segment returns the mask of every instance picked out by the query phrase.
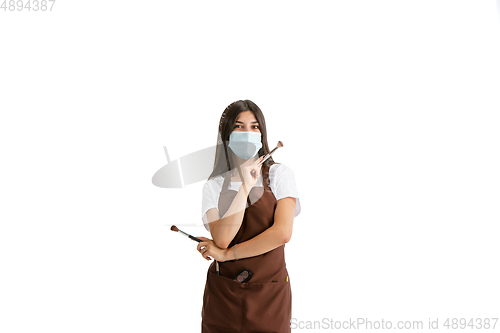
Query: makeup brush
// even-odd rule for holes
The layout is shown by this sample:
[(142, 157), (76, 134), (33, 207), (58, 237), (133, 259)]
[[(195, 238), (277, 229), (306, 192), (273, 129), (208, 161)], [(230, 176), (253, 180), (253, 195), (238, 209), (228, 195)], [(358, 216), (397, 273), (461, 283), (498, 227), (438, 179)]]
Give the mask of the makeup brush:
[(259, 163), (257, 166), (259, 166), (263, 164), (277, 149), (282, 147), (284, 146), (282, 142), (283, 141), (279, 141), (277, 145), (269, 154), (265, 155), (264, 159), (260, 162)]
[[(179, 229), (174, 225), (172, 225), (171, 228), (172, 231), (179, 232), (184, 235), (188, 237), (193, 240), (197, 241), (198, 242), (203, 242), (200, 239), (188, 234), (184, 232)], [(214, 261), (216, 262), (216, 271), (217, 275), (220, 275), (219, 268), (219, 266), (218, 261)]]
[(179, 232), (184, 235), (188, 237), (193, 240), (198, 241), (196, 242), (200, 242), (203, 241), (199, 239), (182, 231), (179, 229), (174, 225), (172, 225), (170, 229), (173, 231), (178, 232)]

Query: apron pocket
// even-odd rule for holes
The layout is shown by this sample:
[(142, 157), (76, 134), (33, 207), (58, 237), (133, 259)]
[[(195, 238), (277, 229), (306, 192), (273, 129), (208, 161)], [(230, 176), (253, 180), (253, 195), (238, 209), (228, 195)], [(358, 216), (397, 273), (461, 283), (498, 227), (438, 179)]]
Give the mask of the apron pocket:
[(245, 316), (243, 327), (247, 330), (253, 332), (290, 332), (291, 308), (291, 288), (289, 282), (253, 283), (249, 282), (245, 292), (244, 302)]
[(207, 280), (205, 288), (203, 300), (202, 317), (203, 322), (210, 325), (224, 327), (230, 329), (240, 330), (243, 317), (243, 289), (242, 284), (231, 279), (214, 273), (209, 270), (207, 276)]

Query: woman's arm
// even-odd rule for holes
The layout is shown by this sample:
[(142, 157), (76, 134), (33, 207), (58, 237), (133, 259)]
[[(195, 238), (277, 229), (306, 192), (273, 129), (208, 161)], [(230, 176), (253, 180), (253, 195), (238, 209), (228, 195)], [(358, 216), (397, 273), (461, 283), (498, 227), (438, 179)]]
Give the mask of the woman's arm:
[(227, 248), (239, 230), (242, 223), (246, 206), (246, 201), (250, 191), (255, 184), (260, 173), (262, 166), (257, 166), (259, 162), (263, 159), (262, 155), (251, 164), (241, 168), (241, 176), (243, 179), (242, 185), (240, 185), (239, 189), (228, 210), (221, 219), (217, 211), (217, 210), (213, 208), (207, 212), (207, 218), (209, 222), (209, 226), (210, 232), (215, 243), (221, 248)]
[(228, 210), (221, 219), (219, 217), (219, 213), (214, 207), (206, 212), (209, 223), (209, 229), (212, 237), (217, 246), (224, 249), (228, 246), (239, 230), (242, 223), (246, 206), (247, 192), (243, 183), (239, 189)]
[[(278, 200), (275, 212), (274, 223), (272, 226), (253, 238), (237, 245), (236, 248), (236, 257), (239, 259), (256, 256), (270, 251), (286, 243), (291, 239), (294, 215), (295, 215), (295, 198), (287, 197), (282, 199)], [(213, 241), (203, 237), (198, 237), (203, 240), (198, 244), (197, 248), (205, 259), (209, 260), (209, 256), (220, 262), (235, 259), (234, 252), (234, 247), (228, 248), (220, 248)], [(205, 250), (201, 250), (204, 246)]]

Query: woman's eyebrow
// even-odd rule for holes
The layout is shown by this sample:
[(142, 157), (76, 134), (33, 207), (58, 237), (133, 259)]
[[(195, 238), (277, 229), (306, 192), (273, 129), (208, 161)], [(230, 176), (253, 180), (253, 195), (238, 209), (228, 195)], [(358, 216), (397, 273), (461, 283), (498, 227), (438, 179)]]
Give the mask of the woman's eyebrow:
[[(240, 121), (236, 121), (235, 123), (239, 123), (243, 124), (244, 123)], [(258, 121), (254, 121), (251, 123), (257, 123), (258, 125)]]

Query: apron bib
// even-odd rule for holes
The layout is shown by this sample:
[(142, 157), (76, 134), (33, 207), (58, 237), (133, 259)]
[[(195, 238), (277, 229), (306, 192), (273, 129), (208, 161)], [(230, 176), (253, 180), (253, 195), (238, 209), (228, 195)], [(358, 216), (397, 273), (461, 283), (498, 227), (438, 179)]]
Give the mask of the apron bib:
[[(290, 324), (291, 316), (291, 289), (284, 256), (284, 244), (271, 251), (254, 257), (219, 262), (220, 275), (216, 275), (215, 261), (209, 266), (203, 299), (202, 318), (202, 333), (211, 333), (262, 332), (287, 333), (291, 332)], [(256, 236), (273, 225), (274, 221), (274, 214), (277, 201), (269, 186), (269, 166), (265, 166), (262, 171), (264, 187), (253, 187), (247, 199), (247, 206), (240, 229), (228, 247), (244, 242)], [(226, 173), (218, 204), (219, 213), (222, 217), (230, 206), (238, 191), (228, 189), (230, 174)], [(232, 279), (245, 268), (253, 272), (249, 282), (241, 283)]]

